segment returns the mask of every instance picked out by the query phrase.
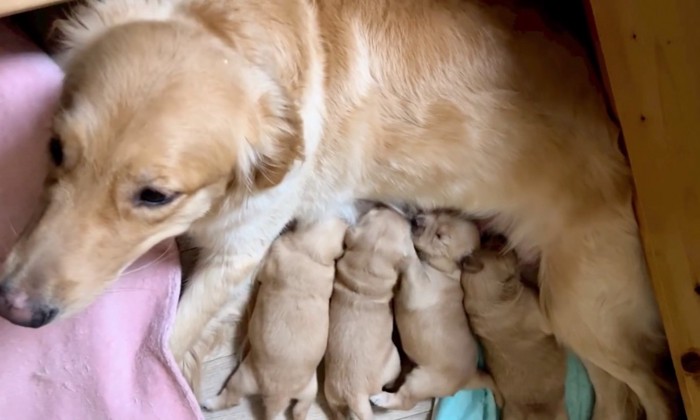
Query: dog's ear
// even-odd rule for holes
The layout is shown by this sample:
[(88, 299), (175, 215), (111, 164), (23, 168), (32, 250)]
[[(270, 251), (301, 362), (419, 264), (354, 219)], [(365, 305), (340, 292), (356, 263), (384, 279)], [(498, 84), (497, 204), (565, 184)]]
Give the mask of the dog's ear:
[(468, 255), (463, 257), (460, 261), (460, 266), (462, 270), (468, 273), (477, 273), (483, 270), (484, 266), (483, 262), (478, 258), (472, 255)]
[(247, 140), (250, 149), (246, 156), (242, 156), (243, 161), (241, 166), (242, 174), (249, 188), (253, 190), (263, 190), (278, 185), (292, 168), (295, 162), (304, 159), (303, 125), (297, 110), (288, 99), (276, 94), (270, 93), (260, 97), (256, 105), (255, 114), (252, 118), (252, 132), (248, 134)]

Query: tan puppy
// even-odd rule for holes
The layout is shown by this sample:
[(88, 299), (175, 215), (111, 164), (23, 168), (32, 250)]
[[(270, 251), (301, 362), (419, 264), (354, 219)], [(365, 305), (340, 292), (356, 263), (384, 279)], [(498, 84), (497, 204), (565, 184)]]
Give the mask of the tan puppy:
[(330, 331), (325, 361), (325, 396), (336, 418), (345, 418), (345, 407), (349, 408), (351, 414), (362, 420), (374, 418), (368, 397), (381, 391), (382, 387), (396, 379), (401, 369), (398, 351), (392, 341), (393, 321), (391, 302), (395, 285), (404, 265), (413, 251), (409, 222), (393, 210), (375, 207), (362, 217), (357, 225), (348, 230), (345, 240), (346, 252), (338, 262), (336, 280), (330, 306)]
[(316, 371), (323, 357), (328, 339), (329, 305), (335, 271), (335, 260), (341, 256), (343, 251), (343, 236), (347, 226), (337, 218), (308, 226), (301, 226), (283, 235), (274, 243), (258, 277), (261, 284), (249, 328), (250, 351), (219, 395), (205, 402), (204, 409), (217, 410), (238, 404), (241, 397), (262, 393), (267, 419), (284, 418), (283, 412), (293, 398), (298, 400), (293, 410), (294, 420), (304, 419), (317, 393), (318, 385)]
[(24, 230), (0, 271), (0, 315), (17, 324), (38, 327), (74, 313), (92, 302), (125, 267), (161, 240), (187, 232), (202, 251), (202, 258), (183, 293), (170, 343), (175, 357), (182, 365), (236, 286), (249, 281), (275, 238), (290, 219), (315, 220), (358, 198), (411, 203), (423, 208), (446, 207), (477, 215), (492, 216), (495, 227), (509, 237), (521, 256), (541, 256), (541, 305), (558, 339), (616, 380), (593, 376), (600, 406), (610, 408), (608, 418), (619, 418), (626, 405), (615, 397), (626, 384), (636, 393), (650, 419), (670, 419), (669, 406), (653, 372), (658, 356), (666, 352), (663, 330), (648, 278), (633, 210), (631, 180), (624, 158), (616, 147), (619, 131), (610, 120), (598, 85), (582, 48), (560, 34), (509, 11), (496, 11), (482, 1), (374, 0), (88, 0), (58, 27), (65, 41), (65, 86), (53, 127), (55, 135), (48, 148), (53, 166), (36, 220)]
[(385, 392), (372, 396), (371, 402), (385, 408), (407, 410), (413, 408), (416, 403), (429, 398), (449, 396), (463, 388), (473, 389), (490, 388), (500, 406), (501, 399), (491, 376), (477, 369), (478, 345), (470, 331), (469, 324), (462, 305), (462, 291), (460, 283), (460, 260), (479, 246), (479, 231), (474, 224), (452, 212), (436, 212), (416, 216), (413, 225), (413, 241), (420, 257), (413, 259), (401, 281), (395, 300), (395, 316), (404, 351), (417, 365), (408, 375), (404, 383), (396, 393)]
[(473, 331), (478, 336), (485, 351), (485, 361), (504, 399), (503, 420), (564, 420), (568, 419), (564, 398), (566, 370), (566, 351), (557, 343), (540, 311), (538, 300), (534, 290), (525, 287), (521, 280), (516, 257), (514, 251), (503, 255), (496, 251), (476, 251), (476, 253), (463, 261), (462, 286), (464, 290), (464, 307), (468, 314)]

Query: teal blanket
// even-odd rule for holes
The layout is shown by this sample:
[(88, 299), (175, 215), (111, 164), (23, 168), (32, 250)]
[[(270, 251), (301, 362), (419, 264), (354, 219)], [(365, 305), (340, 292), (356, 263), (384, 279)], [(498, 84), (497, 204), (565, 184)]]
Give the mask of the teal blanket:
[[(433, 415), (433, 419), (438, 420), (499, 420), (499, 414), (492, 393), (486, 390), (462, 390), (452, 396), (440, 399), (436, 405)], [(579, 359), (570, 352), (567, 359), (567, 372), (565, 396), (569, 420), (590, 420), (594, 403), (594, 393), (585, 368)]]

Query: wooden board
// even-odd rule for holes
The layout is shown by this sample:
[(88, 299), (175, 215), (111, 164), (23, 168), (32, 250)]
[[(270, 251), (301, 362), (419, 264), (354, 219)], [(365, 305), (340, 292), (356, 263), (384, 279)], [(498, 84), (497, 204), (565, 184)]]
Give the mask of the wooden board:
[(700, 0), (589, 0), (612, 93), (625, 138), (638, 196), (638, 213), (648, 265), (664, 322), (689, 419), (700, 419)]
[(6, 16), (42, 7), (64, 2), (68, 0), (0, 0), (0, 17)]

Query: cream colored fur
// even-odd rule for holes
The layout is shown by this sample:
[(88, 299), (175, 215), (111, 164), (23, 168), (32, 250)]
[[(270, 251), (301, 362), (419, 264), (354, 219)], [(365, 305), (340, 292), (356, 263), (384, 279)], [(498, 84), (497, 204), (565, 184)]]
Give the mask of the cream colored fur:
[[(336, 211), (357, 197), (426, 207), (452, 207), (479, 216), (491, 217), (524, 257), (541, 256), (541, 306), (557, 338), (618, 381), (594, 381), (602, 404), (606, 404), (610, 383), (626, 383), (640, 400), (649, 419), (669, 419), (669, 407), (652, 372), (658, 355), (666, 351), (662, 327), (647, 276), (631, 199), (631, 180), (624, 159), (616, 147), (618, 132), (607, 116), (601, 94), (581, 48), (562, 36), (475, 1), (381, 0), (91, 0), (60, 27), (66, 39), (66, 83), (54, 130), (64, 149), (65, 161), (51, 173), (40, 218), (19, 239), (0, 275), (7, 292), (23, 297), (34, 307), (50, 305), (64, 317), (87, 305), (132, 261), (162, 239), (188, 232), (203, 250), (202, 258), (181, 301), (170, 346), (181, 363), (196, 345), (200, 335), (237, 286), (249, 281), (272, 241), (293, 216), (308, 221)], [(145, 186), (165, 192), (171, 199), (167, 205), (146, 208), (134, 202)]]
[(384, 392), (370, 397), (373, 403), (384, 408), (410, 410), (419, 402), (427, 399), (450, 396), (462, 389), (491, 389), (498, 405), (502, 405), (502, 399), (491, 375), (478, 369), (478, 345), (471, 332), (462, 303), (463, 292), (460, 283), (460, 261), (479, 246), (479, 231), (475, 225), (458, 215), (444, 212), (437, 212), (418, 216), (413, 227), (413, 241), (420, 257), (415, 255), (402, 278), (394, 301), (395, 317), (403, 349), (416, 366), (408, 375), (396, 393)]
[(325, 370), (324, 394), (335, 419), (346, 419), (346, 409), (359, 420), (369, 420), (373, 418), (369, 397), (380, 392), (384, 386), (394, 381), (399, 375), (401, 367), (398, 351), (392, 340), (393, 322), (391, 303), (394, 288), (399, 276), (408, 262), (413, 251), (408, 221), (393, 210), (381, 208), (371, 210), (359, 220), (359, 224), (349, 229), (345, 239), (346, 252), (337, 264), (336, 278), (330, 308), (330, 331), (324, 366)]

